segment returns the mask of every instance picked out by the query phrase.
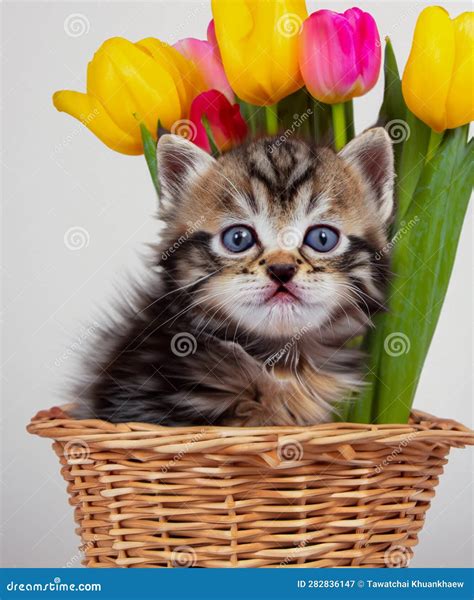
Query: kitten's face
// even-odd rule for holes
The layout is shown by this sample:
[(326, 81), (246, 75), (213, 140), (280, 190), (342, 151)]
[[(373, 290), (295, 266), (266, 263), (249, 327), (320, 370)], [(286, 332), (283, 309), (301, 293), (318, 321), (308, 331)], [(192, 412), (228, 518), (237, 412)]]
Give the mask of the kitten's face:
[[(386, 261), (376, 257), (386, 243), (386, 225), (392, 210), (392, 161), (390, 144), (383, 133), (368, 132), (369, 140), (355, 141), (338, 157), (329, 149), (315, 149), (293, 138), (279, 144), (272, 140), (257, 141), (226, 154), (215, 162), (192, 148), (193, 156), (187, 156), (194, 178), (181, 171), (187, 143), (177, 148), (168, 148), (161, 165), (164, 171), (164, 216), (169, 226), (162, 247), (164, 269), (168, 265), (177, 286), (188, 286), (196, 309), (202, 310), (202, 319), (237, 326), (239, 331), (251, 331), (265, 337), (288, 337), (327, 325), (341, 313), (349, 316), (365, 313), (383, 300), (383, 281)], [(170, 258), (166, 256), (166, 249), (174, 243), (177, 247)], [(166, 163), (167, 158), (175, 159), (175, 163)]]

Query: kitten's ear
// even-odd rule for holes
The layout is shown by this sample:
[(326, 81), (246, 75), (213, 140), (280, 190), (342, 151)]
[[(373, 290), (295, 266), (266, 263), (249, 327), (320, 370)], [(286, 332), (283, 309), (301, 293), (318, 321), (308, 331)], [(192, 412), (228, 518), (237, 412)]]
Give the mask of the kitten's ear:
[(393, 213), (394, 203), (393, 195), (394, 179), (395, 175), (393, 149), (390, 137), (383, 127), (378, 127), (369, 130), (359, 135), (350, 142), (339, 152), (339, 156), (357, 170), (372, 192), (380, 217), (384, 223), (388, 223)]
[(165, 134), (160, 137), (157, 146), (157, 163), (161, 194), (165, 198), (174, 199), (178, 199), (184, 189), (197, 177), (204, 172), (215, 162), (214, 158), (190, 141), (179, 135)]

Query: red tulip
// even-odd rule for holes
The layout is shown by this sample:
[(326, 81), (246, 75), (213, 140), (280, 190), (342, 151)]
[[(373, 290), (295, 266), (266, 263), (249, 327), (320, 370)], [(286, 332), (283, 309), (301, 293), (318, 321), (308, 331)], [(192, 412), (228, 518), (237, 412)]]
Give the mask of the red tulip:
[(192, 140), (195, 144), (210, 153), (211, 147), (205, 127), (202, 120), (206, 118), (216, 145), (221, 152), (227, 150), (243, 141), (247, 134), (247, 125), (240, 113), (240, 108), (238, 104), (231, 104), (223, 94), (216, 90), (210, 90), (200, 94), (193, 100), (190, 110), (190, 120), (194, 126)]

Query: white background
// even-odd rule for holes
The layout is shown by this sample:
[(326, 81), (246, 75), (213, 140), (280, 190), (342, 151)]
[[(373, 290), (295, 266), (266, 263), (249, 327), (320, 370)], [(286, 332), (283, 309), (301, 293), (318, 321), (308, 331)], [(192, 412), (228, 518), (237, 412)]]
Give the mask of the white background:
[[(48, 441), (27, 435), (24, 426), (38, 409), (65, 402), (64, 388), (71, 373), (75, 371), (74, 347), (83, 346), (90, 324), (100, 321), (120, 289), (126, 287), (126, 273), (139, 273), (146, 244), (157, 236), (157, 224), (154, 220), (154, 194), (143, 157), (127, 157), (110, 151), (70, 116), (55, 112), (50, 97), (56, 89), (85, 90), (86, 63), (103, 40), (118, 35), (134, 41), (151, 35), (173, 43), (184, 36), (204, 37), (210, 16), (209, 2), (166, 2), (41, 3), (8, 2), (3, 5), (3, 259), (2, 277), (4, 315), (2, 401), (2, 566), (43, 567), (79, 566), (78, 541), (56, 458)], [(472, 231), (470, 217), (466, 220), (451, 284), (415, 402), (417, 408), (472, 425), (471, 364), (471, 315)], [(426, 522), (412, 566), (435, 567), (473, 566), (472, 449), (454, 450)], [(417, 14), (424, 2), (357, 2), (375, 16), (382, 36), (391, 35), (401, 68), (405, 63)], [(358, 132), (375, 121), (382, 94), (382, 81), (369, 95), (355, 101)], [(76, 252), (65, 245), (64, 235), (72, 226), (86, 229), (89, 244)], [(81, 13), (89, 25), (88, 31), (76, 38), (66, 34), (64, 22), (73, 13)], [(452, 16), (470, 8), (469, 3), (448, 2)], [(350, 3), (319, 2), (317, 8), (349, 9)]]

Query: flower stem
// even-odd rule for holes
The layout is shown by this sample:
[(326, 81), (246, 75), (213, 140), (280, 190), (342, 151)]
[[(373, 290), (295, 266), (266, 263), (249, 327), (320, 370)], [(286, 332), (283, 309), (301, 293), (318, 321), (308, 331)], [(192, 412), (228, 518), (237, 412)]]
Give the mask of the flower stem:
[(433, 130), (431, 130), (429, 139), (428, 146), (425, 163), (426, 163), (432, 160), (438, 148), (442, 141), (444, 134), (444, 132), (439, 133)]
[(344, 103), (345, 110), (346, 124), (346, 144), (350, 141), (355, 137), (355, 133), (354, 114), (353, 100), (350, 100)]
[(311, 122), (312, 120), (312, 141), (317, 144), (322, 144), (321, 139), (322, 137), (320, 129), (318, 116), (320, 112), (320, 103), (313, 97), (308, 94), (311, 102), (312, 117)]
[(265, 115), (267, 134), (272, 135), (276, 135), (278, 131), (278, 119), (277, 104), (270, 106), (265, 106)]
[(332, 104), (332, 116), (334, 135), (334, 140), (336, 152), (340, 150), (345, 146), (347, 138), (346, 135), (346, 122), (345, 107), (344, 103), (339, 103), (335, 104)]

